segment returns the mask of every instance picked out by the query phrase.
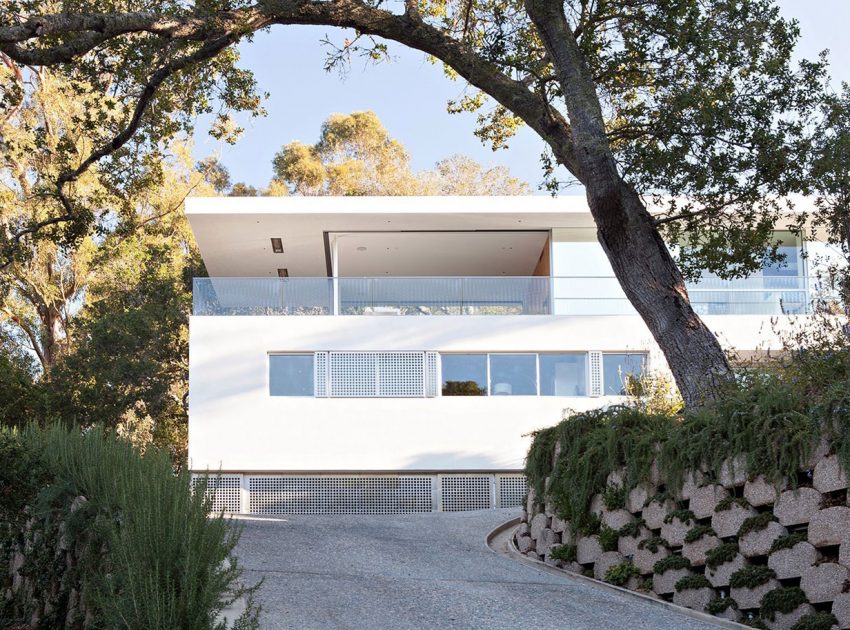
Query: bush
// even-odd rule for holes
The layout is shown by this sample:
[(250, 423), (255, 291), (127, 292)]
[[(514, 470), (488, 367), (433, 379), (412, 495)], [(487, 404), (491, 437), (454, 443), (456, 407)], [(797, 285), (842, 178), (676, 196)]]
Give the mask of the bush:
[(711, 588), (711, 584), (705, 576), (700, 574), (693, 574), (681, 578), (676, 582), (675, 587), (676, 591), (679, 592), (686, 590), (694, 590), (702, 588)]
[(738, 552), (738, 545), (734, 543), (723, 543), (706, 553), (706, 567), (710, 569), (715, 569), (724, 564), (733, 560)]
[(704, 525), (698, 525), (689, 530), (685, 536), (684, 541), (686, 543), (691, 543), (696, 542), (706, 536), (712, 535), (713, 536), (717, 534), (710, 526)]
[(549, 553), (550, 558), (566, 562), (575, 562), (577, 557), (577, 549), (576, 545), (563, 544), (551, 549)]
[(662, 574), (669, 570), (691, 568), (691, 562), (683, 556), (671, 555), (656, 562), (653, 568), (653, 573), (658, 574)]
[(775, 520), (775, 517), (772, 512), (765, 512), (748, 518), (743, 521), (738, 532), (738, 536), (741, 537), (749, 533), (765, 529), (769, 523)]
[(716, 598), (710, 601), (707, 605), (705, 611), (713, 615), (718, 615), (730, 608), (737, 610), (738, 606), (736, 601), (730, 597), (724, 598)]
[(645, 520), (642, 518), (638, 518), (628, 523), (619, 529), (618, 533), (620, 537), (626, 537), (637, 538), (640, 534), (645, 525)]
[(638, 548), (647, 550), (654, 554), (662, 547), (669, 548), (669, 544), (666, 540), (659, 536), (653, 536), (638, 542)]
[(625, 506), (626, 491), (624, 487), (620, 485), (608, 485), (602, 493), (602, 498), (603, 504), (607, 510), (611, 511), (621, 509)]
[(692, 523), (696, 521), (695, 515), (692, 511), (685, 509), (679, 509), (671, 512), (666, 515), (663, 520), (664, 523), (669, 524), (675, 519), (677, 519), (684, 524)]
[(730, 576), (730, 587), (735, 588), (745, 588), (752, 589), (766, 583), (777, 574), (767, 566), (752, 565), (741, 568)]
[(796, 587), (779, 588), (769, 592), (762, 598), (760, 609), (760, 615), (768, 620), (773, 621), (776, 613), (788, 614), (796, 610), (799, 606), (808, 602), (806, 595), (800, 588)]
[(629, 562), (626, 562), (609, 567), (604, 576), (604, 581), (617, 586), (623, 586), (628, 582), (630, 578), (639, 576), (639, 571), (633, 563)]
[(807, 540), (807, 538), (804, 534), (797, 532), (775, 539), (772, 544), (769, 553), (769, 555), (781, 550), (791, 549), (799, 543)]
[(737, 497), (727, 496), (720, 500), (715, 508), (715, 512), (729, 511), (733, 505), (737, 505), (743, 508), (747, 508), (751, 506), (746, 499), (742, 497)]
[(599, 535), (599, 540), (602, 550), (606, 552), (618, 550), (619, 535), (618, 531), (604, 525), (600, 528)]
[(791, 630), (830, 630), (838, 623), (835, 615), (824, 611), (820, 611), (802, 617), (797, 623), (792, 626)]
[[(251, 602), (254, 589), (241, 586), (242, 569), (233, 553), (241, 531), (221, 516), (209, 517), (211, 503), (202, 486), (193, 494), (189, 473), (174, 474), (168, 454), (150, 447), (143, 457), (129, 445), (96, 428), (83, 432), (56, 427), (44, 430), (30, 428), (19, 433), (0, 431), (0, 451), (13, 454), (12, 467), (29, 465), (47, 471), (51, 481), (36, 488), (25, 488), (0, 514), (4, 548), (25, 550), (25, 563), (22, 572), (36, 596), (30, 600), (20, 588), (13, 599), (5, 602), (4, 619), (29, 619), (34, 612), (41, 617), (41, 627), (62, 627), (68, 614), (90, 614), (96, 627), (209, 629), (222, 627), (217, 619), (220, 612), (238, 598), (247, 598), (247, 610), (238, 622), (240, 628), (257, 627), (258, 608)], [(30, 527), (14, 530), (9, 527), (16, 517), (9, 505), (27, 504), (31, 521)], [(70, 590), (82, 594), (82, 603), (75, 612)], [(54, 562), (68, 553), (76, 562)]]

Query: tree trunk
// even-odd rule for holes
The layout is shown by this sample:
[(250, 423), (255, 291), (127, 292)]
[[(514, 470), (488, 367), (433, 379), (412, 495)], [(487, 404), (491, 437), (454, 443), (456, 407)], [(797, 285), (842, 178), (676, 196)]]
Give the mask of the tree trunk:
[(666, 358), (686, 405), (692, 407), (714, 399), (732, 376), (727, 359), (717, 339), (692, 309), (683, 278), (640, 196), (620, 175), (611, 151), (596, 87), (564, 14), (562, 4), (553, 0), (526, 0), (526, 8), (550, 56), (563, 91), (573, 135), (574, 150), (571, 157), (577, 162), (577, 176), (586, 188), (588, 203), (597, 227), (597, 236), (627, 297), (643, 319)]

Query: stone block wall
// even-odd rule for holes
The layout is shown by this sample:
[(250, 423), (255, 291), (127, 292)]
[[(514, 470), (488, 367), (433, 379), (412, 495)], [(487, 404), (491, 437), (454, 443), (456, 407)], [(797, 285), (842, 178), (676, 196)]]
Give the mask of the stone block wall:
[[(740, 461), (727, 461), (717, 479), (699, 470), (688, 474), (682, 488), (665, 488), (656, 481), (623, 493), (623, 505), (608, 510), (599, 495), (591, 503), (608, 535), (577, 531), (553, 511), (549, 501), (538, 501), (530, 489), (524, 508), (522, 522), (513, 536), (517, 549), (526, 556), (566, 570), (605, 581), (704, 612), (773, 629), (789, 629), (808, 616), (826, 613), (834, 614), (838, 628), (850, 630), (850, 508), (848, 504), (848, 478), (835, 455), (820, 453), (809, 469), (801, 471), (795, 488), (787, 480), (776, 485), (746, 474)], [(613, 472), (608, 479), (609, 486), (620, 486), (623, 475)], [(611, 530), (617, 531), (616, 545), (612, 544)]]

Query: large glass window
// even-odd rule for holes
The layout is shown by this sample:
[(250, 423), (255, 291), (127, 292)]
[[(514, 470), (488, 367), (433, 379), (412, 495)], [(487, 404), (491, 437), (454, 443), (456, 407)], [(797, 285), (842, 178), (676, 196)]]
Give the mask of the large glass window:
[(586, 396), (587, 375), (586, 371), (587, 357), (586, 353), (575, 353), (571, 354), (539, 354), (540, 394), (544, 396)]
[(486, 396), (488, 392), (487, 379), (487, 354), (447, 354), (441, 356), (442, 378), (442, 396)]
[(490, 369), (491, 395), (537, 395), (537, 370), (535, 354), (496, 354), (490, 356)]
[(645, 368), (646, 355), (641, 353), (606, 354), (603, 357), (603, 395), (626, 395), (629, 378), (640, 378)]
[(314, 396), (314, 354), (304, 354), (300, 355), (269, 355), (269, 387), (271, 396)]

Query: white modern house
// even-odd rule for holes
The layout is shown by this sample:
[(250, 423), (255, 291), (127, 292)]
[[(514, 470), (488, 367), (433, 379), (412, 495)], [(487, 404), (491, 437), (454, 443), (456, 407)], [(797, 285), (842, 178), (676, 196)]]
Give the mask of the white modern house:
[[(530, 431), (557, 423), (566, 409), (582, 410), (622, 400), (625, 375), (666, 369), (662, 355), (621, 291), (595, 235), (595, 228), (583, 197), (382, 197), (281, 197), (275, 198), (194, 198), (187, 201), (187, 213), (210, 278), (196, 278), (190, 330), (190, 391), (189, 454), (191, 470), (216, 472), (217, 505), (227, 511), (266, 514), (334, 512), (395, 513), (409, 511), (456, 510), (518, 505), (526, 487), (521, 473)], [(778, 345), (773, 327), (808, 312), (811, 289), (807, 275), (806, 246), (787, 232), (776, 233), (788, 262), (734, 282), (707, 277), (689, 289), (693, 304), (724, 345), (745, 353)]]

